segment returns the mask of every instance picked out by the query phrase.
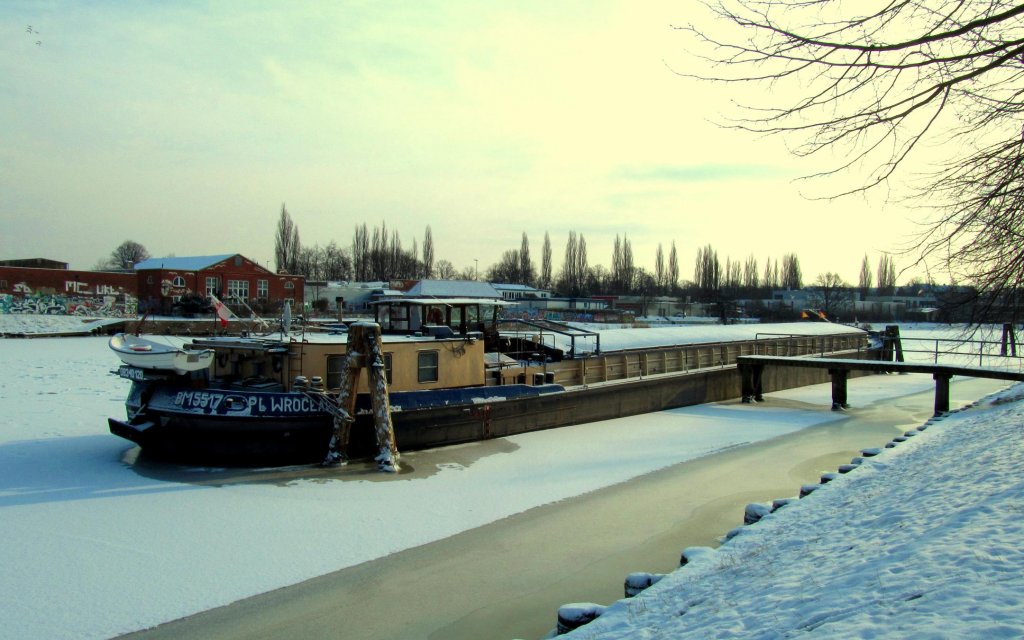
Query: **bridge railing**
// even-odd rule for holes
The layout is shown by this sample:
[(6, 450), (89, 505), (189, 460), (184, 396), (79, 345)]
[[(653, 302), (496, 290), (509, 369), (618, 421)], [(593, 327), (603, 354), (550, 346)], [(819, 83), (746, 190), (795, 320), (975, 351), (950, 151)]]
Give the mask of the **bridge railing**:
[(1006, 344), (1001, 341), (973, 338), (960, 338), (944, 336), (940, 337), (899, 337), (904, 356), (915, 361), (929, 361), (935, 364), (944, 363), (1006, 368), (1024, 370), (1024, 353), (1014, 353), (1006, 349)]
[(854, 351), (859, 354), (869, 349), (870, 345), (862, 333), (836, 334), (823, 335), (763, 332), (758, 332), (755, 336), (754, 346), (755, 350), (752, 355), (793, 356), (816, 355), (823, 356), (843, 351)]

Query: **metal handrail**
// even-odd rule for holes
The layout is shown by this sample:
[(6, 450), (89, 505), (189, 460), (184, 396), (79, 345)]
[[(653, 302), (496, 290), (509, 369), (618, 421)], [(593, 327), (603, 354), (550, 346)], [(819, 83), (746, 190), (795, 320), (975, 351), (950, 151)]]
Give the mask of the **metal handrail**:
[[(985, 358), (998, 359), (999, 363), (1004, 365), (1016, 360), (1018, 369), (1024, 367), (1024, 354), (1018, 354), (1000, 353), (1004, 345), (999, 341), (979, 339), (943, 337), (934, 338), (908, 337), (900, 336), (903, 354), (914, 353), (929, 354), (933, 363), (939, 363), (939, 356), (966, 356), (972, 359), (978, 358), (978, 366), (984, 366)], [(929, 343), (933, 348), (907, 348), (907, 342), (914, 343)], [(946, 346), (945, 350), (939, 347)]]

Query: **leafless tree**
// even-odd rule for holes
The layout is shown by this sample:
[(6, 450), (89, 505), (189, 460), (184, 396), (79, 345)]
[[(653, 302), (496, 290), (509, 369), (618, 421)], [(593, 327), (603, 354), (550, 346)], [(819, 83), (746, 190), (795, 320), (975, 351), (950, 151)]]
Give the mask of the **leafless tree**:
[(780, 278), (780, 287), (790, 290), (799, 290), (803, 288), (802, 274), (798, 256), (794, 253), (783, 255)]
[(896, 270), (894, 260), (892, 256), (884, 253), (880, 258), (878, 267), (877, 280), (877, 287), (879, 295), (886, 295), (891, 296), (895, 294), (896, 286)]
[(663, 292), (666, 287), (666, 281), (667, 277), (665, 268), (664, 253), (660, 242), (657, 247), (655, 261), (655, 271), (654, 278), (656, 287), (658, 290)]
[(149, 253), (143, 245), (135, 241), (127, 240), (112, 251), (110, 256), (105, 266), (108, 268), (121, 269), (132, 269), (135, 263), (145, 260), (151, 257)]
[[(975, 321), (995, 318), (1002, 300), (1010, 299), (1024, 283), (1024, 19), (1024, 4), (1010, 0), (864, 0), (852, 3), (827, 0), (706, 0), (705, 4), (721, 21), (680, 27), (695, 36), (698, 53), (716, 66), (705, 78), (727, 82), (759, 82), (769, 87), (758, 96), (776, 96), (779, 103), (747, 105), (729, 125), (755, 132), (789, 134), (799, 156), (831, 151), (838, 160), (814, 176), (869, 170), (832, 196), (892, 186), (899, 170), (914, 182), (908, 191), (933, 213), (909, 250), (917, 263), (945, 268), (953, 281), (974, 285), (979, 295)], [(909, 170), (919, 158), (934, 163), (928, 171)]]
[(679, 268), (677, 250), (673, 239), (669, 254), (667, 276), (668, 292), (671, 296), (679, 285)]
[(694, 281), (703, 298), (710, 299), (720, 287), (722, 282), (722, 268), (716, 252), (710, 244), (702, 248), (699, 248), (695, 262)]
[(434, 268), (434, 249), (432, 231), (430, 225), (426, 225), (423, 247), (423, 276), (428, 279), (432, 277)]
[(587, 275), (589, 271), (585, 237), (581, 234), (577, 234), (574, 230), (570, 230), (565, 252), (565, 256), (559, 286), (562, 293), (574, 297), (586, 295)]
[(613, 246), (612, 263), (608, 285), (613, 293), (626, 294), (633, 292), (636, 272), (630, 239), (626, 235), (621, 241), (617, 233)]
[(521, 284), (528, 286), (533, 286), (536, 281), (536, 270), (533, 262), (530, 256), (529, 241), (525, 230), (522, 234), (519, 256), (520, 263), (519, 268), (519, 277), (517, 281)]
[(301, 251), (298, 228), (294, 223), (284, 204), (282, 204), (281, 212), (278, 222), (275, 240), (275, 268), (279, 272), (297, 273)]
[(762, 280), (763, 284), (762, 285), (769, 293), (773, 290), (778, 289), (780, 286), (778, 259), (773, 261), (770, 257), (766, 260), (764, 274)]
[(364, 223), (355, 227), (352, 245), (353, 278), (357, 281), (368, 281), (371, 273), (369, 232), (366, 224)]
[(450, 280), (458, 278), (459, 273), (451, 262), (445, 259), (440, 259), (435, 263), (433, 274), (435, 278), (443, 280)]
[(863, 258), (859, 274), (859, 282), (858, 287), (862, 297), (866, 296), (871, 288), (872, 278), (872, 271), (868, 260), (868, 256), (865, 254)]
[(839, 310), (848, 310), (852, 302), (852, 295), (847, 285), (837, 273), (828, 272), (818, 275), (813, 285), (813, 292), (812, 301), (829, 317), (833, 317)]
[(540, 287), (546, 289), (552, 285), (552, 252), (549, 234), (545, 232), (544, 242), (542, 248), (542, 263)]
[(747, 257), (743, 269), (743, 287), (749, 290), (754, 290), (760, 288), (760, 273), (759, 273), (757, 260), (752, 254)]

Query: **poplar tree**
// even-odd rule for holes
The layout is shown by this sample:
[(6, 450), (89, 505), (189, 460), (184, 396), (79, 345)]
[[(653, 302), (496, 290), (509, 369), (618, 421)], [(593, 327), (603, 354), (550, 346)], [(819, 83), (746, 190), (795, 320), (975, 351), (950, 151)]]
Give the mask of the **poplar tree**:
[(434, 266), (434, 247), (431, 227), (427, 224), (425, 232), (423, 246), (423, 276), (428, 279), (432, 278)]
[(552, 283), (552, 252), (549, 234), (545, 230), (544, 242), (542, 248), (542, 256), (541, 279), (540, 286), (545, 289), (550, 287)]
[(275, 268), (278, 273), (285, 272), (296, 273), (298, 269), (298, 263), (301, 251), (298, 230), (283, 202), (275, 236)]
[(865, 254), (862, 261), (859, 277), (858, 287), (861, 293), (862, 297), (867, 295), (871, 286), (872, 278), (872, 273), (867, 254)]

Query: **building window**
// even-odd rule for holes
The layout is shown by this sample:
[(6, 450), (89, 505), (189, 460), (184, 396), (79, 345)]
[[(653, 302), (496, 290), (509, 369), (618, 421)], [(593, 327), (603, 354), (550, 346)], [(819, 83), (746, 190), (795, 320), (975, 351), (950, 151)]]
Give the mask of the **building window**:
[(284, 284), (284, 289), (289, 290), (294, 289), (294, 283), (290, 281), (286, 281)]
[(266, 301), (269, 297), (269, 281), (265, 279), (257, 280), (257, 298)]
[(231, 299), (248, 300), (249, 296), (249, 282), (246, 280), (227, 280), (227, 297)]
[(439, 380), (438, 351), (427, 351), (418, 353), (418, 383), (436, 382)]
[(178, 288), (182, 288), (186, 286), (186, 281), (182, 276), (178, 275), (173, 278), (172, 282), (172, 286)]
[(214, 296), (218, 294), (219, 290), (219, 278), (214, 276), (208, 276), (205, 278), (206, 286), (206, 296)]

